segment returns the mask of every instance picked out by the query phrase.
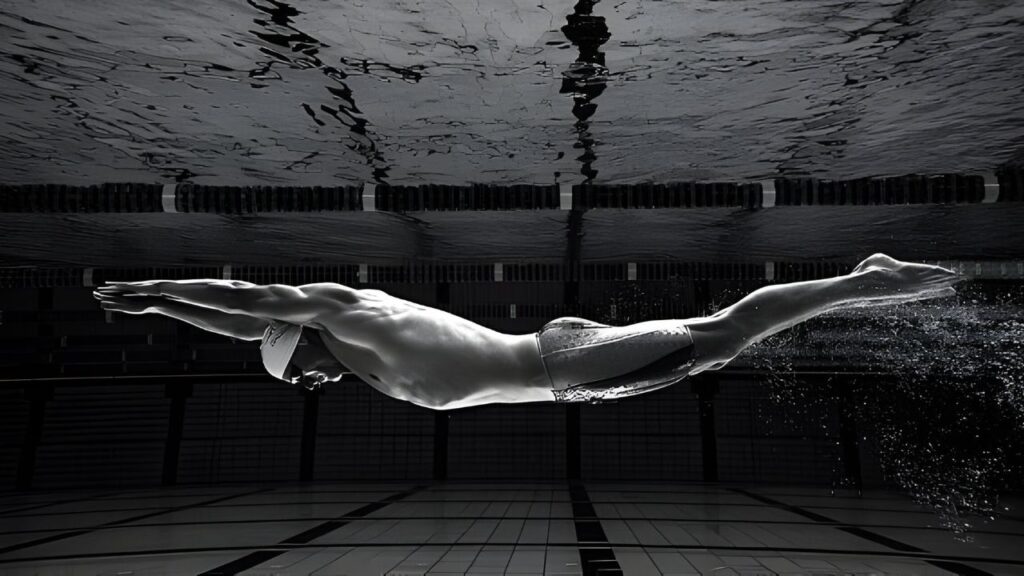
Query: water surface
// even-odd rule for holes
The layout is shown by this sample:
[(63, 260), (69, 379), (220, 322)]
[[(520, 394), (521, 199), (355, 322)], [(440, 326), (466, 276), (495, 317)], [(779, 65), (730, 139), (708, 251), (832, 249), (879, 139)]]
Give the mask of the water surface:
[(340, 1), (324, 2), (152, 0), (110, 3), (74, 0), (11, 0), (0, 11), (0, 182), (190, 181), (221, 184), (470, 183), (616, 182), (757, 179), (780, 174), (846, 178), (885, 174), (987, 171), (1024, 150), (1024, 5), (1014, 0), (707, 1), (677, 2), (605, 1)]

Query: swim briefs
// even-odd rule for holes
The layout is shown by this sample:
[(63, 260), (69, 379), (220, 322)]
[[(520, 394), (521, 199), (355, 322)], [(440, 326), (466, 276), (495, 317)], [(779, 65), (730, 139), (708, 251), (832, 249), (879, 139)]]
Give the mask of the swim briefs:
[(543, 362), (557, 402), (599, 402), (632, 396), (666, 387), (687, 377), (694, 364), (693, 341), (689, 330), (681, 320), (660, 320), (618, 327), (611, 326), (579, 318), (563, 317), (548, 323), (536, 334)]

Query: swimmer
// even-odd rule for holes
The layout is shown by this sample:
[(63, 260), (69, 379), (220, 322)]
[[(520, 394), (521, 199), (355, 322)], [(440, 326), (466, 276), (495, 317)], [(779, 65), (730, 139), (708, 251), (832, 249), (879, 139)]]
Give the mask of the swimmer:
[(103, 309), (129, 314), (159, 313), (232, 338), (260, 342), (265, 369), (278, 379), (312, 388), (337, 380), (350, 371), (383, 394), (425, 407), (444, 410), (494, 403), (601, 401), (619, 399), (663, 388), (705, 370), (719, 370), (754, 342), (825, 312), (851, 306), (880, 305), (953, 295), (957, 274), (936, 266), (902, 262), (878, 253), (861, 262), (848, 276), (762, 287), (712, 316), (678, 320), (657, 320), (624, 326), (610, 326), (578, 318), (560, 318), (546, 324), (539, 332), (522, 335), (503, 334), (446, 312), (390, 296), (378, 290), (358, 290), (330, 282), (300, 286), (260, 285), (228, 280), (109, 282), (94, 293)]

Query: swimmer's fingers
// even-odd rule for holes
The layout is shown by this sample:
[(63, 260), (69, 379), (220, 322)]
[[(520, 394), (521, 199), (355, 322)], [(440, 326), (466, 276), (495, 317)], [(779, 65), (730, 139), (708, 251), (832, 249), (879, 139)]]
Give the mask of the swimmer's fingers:
[(137, 295), (137, 294), (133, 292), (116, 289), (102, 288), (98, 288), (93, 293), (94, 297), (99, 299), (104, 298), (113, 298)]
[(161, 297), (149, 296), (133, 294), (104, 294), (94, 290), (93, 297), (98, 300), (103, 308), (118, 311), (124, 311), (151, 308), (160, 304), (166, 300)]
[(939, 289), (927, 291), (920, 294), (918, 299), (922, 300), (927, 299), (934, 299), (954, 296), (958, 293), (952, 286)]
[(144, 295), (144, 293), (128, 289), (105, 287), (99, 287), (94, 289), (94, 293), (103, 295), (112, 296)]
[(155, 296), (133, 293), (125, 293), (98, 290), (94, 290), (92, 294), (95, 299), (102, 301), (127, 300), (133, 300), (148, 299), (156, 301), (162, 300), (165, 298), (161, 296)]
[(938, 290), (953, 286), (957, 281), (957, 279), (952, 277), (937, 277), (933, 278), (930, 278), (921, 283), (921, 286), (927, 290)]
[(101, 308), (106, 311), (116, 312), (134, 315), (140, 315), (148, 312), (148, 307), (144, 306), (127, 305), (111, 302), (101, 302)]
[(149, 280), (147, 281), (134, 281), (130, 282), (122, 281), (106, 281), (105, 284), (109, 286), (123, 286), (140, 287), (153, 286), (165, 281), (161, 280)]
[(157, 281), (148, 281), (146, 282), (107, 282), (105, 286), (98, 288), (101, 292), (114, 294), (127, 293), (132, 293), (146, 295), (159, 295), (159, 289), (157, 285)]
[(951, 284), (966, 280), (966, 277), (955, 270), (939, 266), (933, 266), (934, 273), (934, 277)]
[(106, 311), (129, 313), (138, 313), (136, 308), (125, 304), (115, 300), (103, 300), (101, 303), (101, 308)]
[(125, 288), (118, 286), (104, 286), (96, 289), (95, 292), (100, 294), (113, 295), (133, 293), (132, 289)]
[(157, 297), (139, 296), (132, 295), (128, 296), (103, 296), (99, 298), (102, 309), (112, 311), (133, 314), (143, 314), (151, 311), (155, 311), (155, 307), (161, 303), (162, 299)]
[(917, 273), (917, 277), (912, 281), (911, 288), (912, 291), (936, 291), (952, 286), (962, 279), (954, 272), (935, 266), (930, 266)]

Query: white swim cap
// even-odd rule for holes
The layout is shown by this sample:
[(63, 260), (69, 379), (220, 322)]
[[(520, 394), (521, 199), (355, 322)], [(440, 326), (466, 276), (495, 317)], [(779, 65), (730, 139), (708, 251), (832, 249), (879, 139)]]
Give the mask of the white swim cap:
[(260, 349), (263, 363), (267, 371), (276, 378), (287, 381), (286, 376), (289, 371), (290, 362), (302, 334), (302, 327), (294, 324), (271, 322), (263, 338)]

